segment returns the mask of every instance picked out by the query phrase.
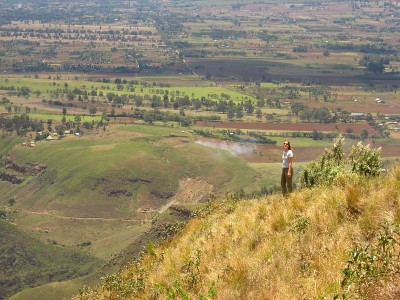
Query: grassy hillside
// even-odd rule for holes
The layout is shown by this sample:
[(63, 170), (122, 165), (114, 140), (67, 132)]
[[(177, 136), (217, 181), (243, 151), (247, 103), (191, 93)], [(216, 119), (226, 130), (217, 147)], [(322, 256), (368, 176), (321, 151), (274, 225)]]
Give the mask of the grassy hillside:
[(57, 282), (52, 282), (47, 284), (24, 290), (16, 294), (11, 296), (8, 300), (24, 300), (35, 299), (48, 300), (63, 299), (67, 299), (71, 297), (71, 295), (75, 295), (84, 284), (88, 284), (88, 278), (89, 277), (85, 276), (74, 279), (65, 281)]
[(163, 206), (174, 200), (176, 195), (194, 187), (182, 185), (186, 180), (191, 179), (208, 186), (197, 199), (183, 199), (179, 201), (204, 201), (210, 192), (223, 194), (226, 190), (236, 191), (242, 188), (249, 192), (258, 190), (269, 183), (255, 170), (238, 157), (226, 151), (207, 147), (194, 143), (190, 133), (181, 133), (182, 129), (140, 125), (118, 126), (78, 138), (71, 136), (52, 142), (38, 142), (34, 148), (17, 145), (8, 151), (8, 161), (3, 163), (2, 170), (22, 181), (18, 184), (0, 180), (0, 204), (8, 206), (10, 199), (14, 203), (13, 208), (18, 211), (16, 218), (17, 224), (44, 240), (50, 239), (62, 245), (75, 246), (83, 243), (90, 244), (87, 248), (95, 255), (103, 259), (108, 259), (133, 241), (131, 236), (136, 236), (145, 231), (153, 218)]
[(285, 200), (276, 195), (254, 200), (242, 201), (230, 198), (212, 202), (198, 213), (177, 236), (167, 241), (160, 247), (147, 247), (147, 252), (137, 261), (132, 263), (119, 273), (105, 277), (101, 284), (94, 289), (87, 288), (77, 299), (120, 299), (124, 298), (147, 299), (331, 299), (335, 298), (397, 299), (400, 292), (400, 245), (400, 166), (396, 166), (386, 175), (374, 178), (351, 174), (339, 174), (332, 184), (298, 190)]
[[(5, 174), (0, 183), (0, 206), (8, 206), (15, 212), (14, 221), (17, 228), (41, 241), (69, 249), (84, 250), (98, 258), (105, 260), (115, 259), (122, 250), (127, 249), (133, 255), (128, 246), (136, 242), (145, 240), (154, 220), (158, 218), (171, 205), (195, 205), (208, 199), (210, 193), (222, 195), (227, 191), (235, 192), (243, 188), (245, 192), (261, 191), (261, 187), (273, 184), (270, 177), (263, 173), (262, 168), (249, 165), (243, 160), (225, 150), (206, 147), (195, 143), (190, 132), (182, 132), (181, 128), (141, 125), (115, 125), (103, 130), (94, 131), (80, 137), (70, 136), (51, 142), (37, 142), (35, 147), (24, 147), (17, 139), (5, 138), (1, 140), (0, 145), (3, 157), (0, 163), (0, 174)], [(70, 282), (65, 288), (67, 295), (75, 284)], [(139, 248), (134, 248), (135, 252), (140, 252), (143, 242)], [(36, 288), (33, 293), (40, 291), (43, 295), (43, 290)], [(47, 283), (58, 279), (48, 278)], [(171, 219), (179, 219), (172, 214)], [(55, 287), (51, 285), (48, 291)]]
[(3, 299), (21, 289), (40, 285), (49, 281), (58, 281), (65, 280), (85, 275), (91, 272), (100, 265), (102, 261), (82, 251), (67, 249), (61, 247), (43, 243), (38, 240), (33, 238), (18, 230), (16, 226), (0, 218), (0, 229), (1, 235), (0, 254), (0, 268), (2, 271), (0, 274), (0, 298)]

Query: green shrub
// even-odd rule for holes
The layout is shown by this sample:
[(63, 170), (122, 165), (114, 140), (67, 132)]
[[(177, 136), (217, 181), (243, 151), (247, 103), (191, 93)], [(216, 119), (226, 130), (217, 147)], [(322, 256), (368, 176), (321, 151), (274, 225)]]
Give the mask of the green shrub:
[(353, 146), (349, 155), (348, 158), (345, 157), (343, 149), (344, 136), (338, 136), (335, 140), (332, 149), (326, 149), (324, 154), (306, 166), (300, 175), (300, 187), (310, 187), (318, 185), (328, 185), (333, 183), (336, 179), (342, 175), (355, 174), (366, 176), (375, 176), (379, 175), (381, 166), (380, 149), (373, 149), (368, 145), (364, 146), (361, 142)]
[(366, 295), (370, 286), (375, 282), (386, 279), (390, 281), (391, 278), (398, 275), (400, 271), (400, 259), (399, 238), (400, 236), (399, 225), (386, 223), (382, 225), (374, 242), (363, 247), (358, 246), (350, 253), (350, 257), (343, 271), (343, 278), (341, 284), (342, 294), (336, 296), (336, 299), (340, 298), (345, 299), (363, 299), (368, 298)]
[(361, 175), (370, 176), (375, 176), (379, 175), (381, 166), (381, 161), (380, 152), (381, 148), (375, 149), (371, 149), (369, 144), (365, 146), (360, 142), (356, 145), (353, 145), (349, 157), (349, 161), (353, 172), (357, 173)]
[(344, 172), (345, 167), (343, 166), (344, 162), (343, 143), (344, 137), (339, 135), (335, 140), (332, 149), (326, 149), (324, 154), (309, 164), (307, 166), (303, 171), (300, 176), (300, 186), (305, 187), (311, 187), (317, 185), (327, 184), (331, 184), (336, 177), (337, 177), (339, 173)]

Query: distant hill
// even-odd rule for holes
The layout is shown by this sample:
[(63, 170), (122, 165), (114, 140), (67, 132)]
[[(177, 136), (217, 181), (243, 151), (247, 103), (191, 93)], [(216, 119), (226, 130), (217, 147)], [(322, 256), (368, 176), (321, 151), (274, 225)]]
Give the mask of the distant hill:
[(85, 275), (91, 272), (100, 265), (101, 260), (79, 251), (44, 243), (27, 235), (19, 230), (12, 224), (7, 221), (0, 218), (0, 234), (1, 238), (0, 249), (0, 299), (3, 299), (25, 288), (37, 286), (52, 281), (58, 281), (65, 280)]

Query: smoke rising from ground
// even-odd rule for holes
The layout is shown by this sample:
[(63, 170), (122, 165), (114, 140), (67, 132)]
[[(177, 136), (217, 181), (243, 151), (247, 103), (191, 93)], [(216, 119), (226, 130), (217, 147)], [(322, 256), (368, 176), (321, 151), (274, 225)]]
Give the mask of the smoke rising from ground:
[(253, 152), (253, 148), (249, 145), (240, 144), (236, 143), (230, 143), (222, 142), (218, 143), (209, 141), (195, 141), (196, 144), (198, 144), (209, 147), (219, 149), (226, 150), (235, 155), (239, 155), (250, 154)]

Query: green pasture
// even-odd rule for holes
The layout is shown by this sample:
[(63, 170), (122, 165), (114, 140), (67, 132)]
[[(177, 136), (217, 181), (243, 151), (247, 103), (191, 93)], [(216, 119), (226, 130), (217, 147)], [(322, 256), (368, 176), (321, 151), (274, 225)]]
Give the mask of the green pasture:
[[(61, 77), (61, 79), (52, 79), (45, 78), (42, 74), (38, 78), (30, 77), (4, 77), (0, 79), (0, 85), (7, 87), (14, 86), (16, 89), (21, 87), (26, 86), (30, 88), (32, 93), (38, 90), (43, 94), (58, 89), (64, 90), (66, 87), (72, 90), (76, 88), (83, 89), (87, 89), (89, 92), (93, 89), (101, 89), (102, 86), (105, 87), (108, 85), (109, 87), (113, 87), (117, 86), (113, 83), (108, 83), (92, 82), (86, 81), (84, 78), (78, 77), (76, 81), (72, 75), (68, 74), (68, 77)], [(104, 87), (104, 91), (107, 89)]]
[[(123, 90), (119, 90), (113, 80), (109, 83), (94, 82), (79, 78), (76, 81), (73, 77), (57, 80), (44, 78), (14, 77), (7, 78), (7, 83), (5, 78), (0, 78), (0, 85), (7, 87), (13, 86), (17, 89), (26, 86), (30, 88), (32, 93), (36, 91), (41, 91), (40, 98), (46, 97), (52, 91), (59, 89), (63, 90), (67, 87), (69, 89), (74, 90), (75, 88), (88, 90), (89, 94), (93, 89), (98, 92), (102, 91), (105, 97), (107, 93), (124, 94), (149, 95), (158, 94), (162, 96), (167, 91), (169, 95), (180, 96), (186, 96), (199, 98), (203, 97), (211, 99), (221, 97), (221, 93), (227, 95), (234, 101), (241, 101), (245, 99), (249, 99), (254, 100), (254, 97), (227, 88), (223, 86), (199, 80), (188, 76), (180, 79), (175, 77), (165, 76), (167, 77), (158, 77), (122, 78), (128, 81), (133, 80), (139, 80), (139, 85), (134, 85), (135, 91), (131, 91), (126, 83)], [(165, 87), (153, 86), (153, 82), (158, 83), (160, 82), (172, 84), (170, 87)], [(147, 87), (141, 85), (140, 82), (148, 82)]]
[[(169, 74), (167, 75), (150, 75), (130, 77), (124, 77), (121, 79), (125, 79), (128, 81), (132, 80), (136, 80), (140, 82), (145, 82), (149, 85), (153, 86), (153, 82), (157, 84), (161, 83), (165, 84), (170, 85), (171, 88), (180, 87), (190, 87), (195, 86), (199, 87), (203, 86), (205, 87), (209, 87), (210, 83), (209, 81), (205, 81), (200, 79), (196, 76), (188, 74), (184, 74), (174, 75)], [(165, 88), (158, 86), (154, 86), (156, 88)], [(119, 76), (115, 76), (112, 81), (116, 78)]]
[(15, 136), (6, 136), (2, 135), (4, 136), (0, 136), (0, 156), (7, 155), (10, 150), (16, 145), (22, 141), (22, 138)]
[(310, 138), (296, 137), (297, 138), (287, 137), (269, 137), (272, 139), (277, 141), (277, 145), (282, 145), (284, 141), (289, 140), (291, 145), (293, 148), (300, 147), (329, 147), (329, 149), (332, 145), (332, 140), (328, 139), (322, 140), (314, 140)]
[(127, 132), (138, 133), (143, 134), (154, 137), (167, 137), (175, 135), (176, 136), (180, 136), (188, 137), (189, 135), (187, 131), (186, 131), (182, 128), (178, 128), (162, 126), (151, 125), (139, 124), (132, 124), (134, 125), (130, 125), (118, 126), (117, 129), (118, 131)]
[[(253, 168), (257, 173), (261, 174), (260, 184), (267, 187), (276, 186), (280, 186), (280, 180), (282, 169), (282, 163), (252, 163), (248, 165)], [(299, 179), (301, 172), (308, 163), (301, 163), (295, 162), (293, 166), (294, 173), (293, 178), (295, 184)]]
[(49, 82), (48, 80), (24, 77), (20, 76), (22, 77), (0, 77), (0, 85), (5, 87), (9, 87), (14, 86), (16, 90), (17, 89), (26, 86), (30, 88), (32, 93), (33, 92), (37, 90), (41, 92), (41, 93), (45, 93), (48, 88), (49, 90)]

